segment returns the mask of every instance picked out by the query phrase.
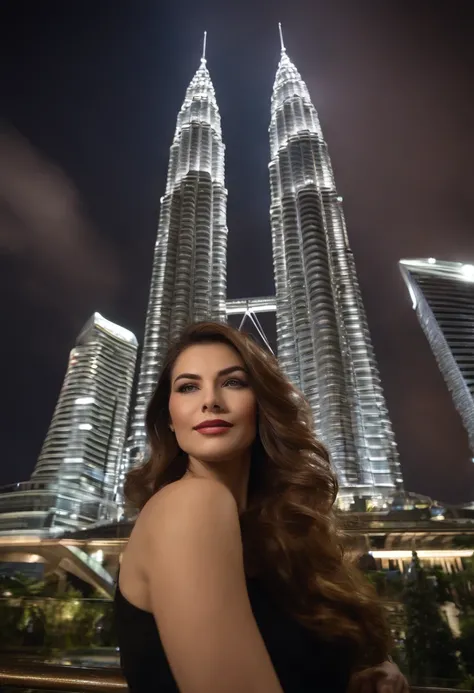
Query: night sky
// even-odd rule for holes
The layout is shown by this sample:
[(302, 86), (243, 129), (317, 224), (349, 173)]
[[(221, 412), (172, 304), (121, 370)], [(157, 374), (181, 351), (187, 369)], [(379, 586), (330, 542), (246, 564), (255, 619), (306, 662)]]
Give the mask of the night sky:
[(405, 256), (474, 262), (474, 48), (472, 2), (315, 0), (252, 2), (125, 0), (0, 0), (0, 181), (1, 431), (0, 484), (29, 478), (46, 433), (76, 334), (95, 310), (129, 328), (142, 340), (160, 196), (164, 193), (169, 150), (177, 116), (187, 86), (199, 63), (203, 29), (208, 31), (208, 62), (222, 118), (229, 195), (228, 292), (229, 298), (273, 294), (268, 178), (270, 95), (279, 56), (278, 21), (282, 21), (288, 52), (307, 83), (328, 143), (339, 192), (344, 198), (348, 229), (386, 397), (398, 443), (406, 488), (451, 502), (473, 501), (473, 475), (466, 435), (412, 308), (396, 262)]

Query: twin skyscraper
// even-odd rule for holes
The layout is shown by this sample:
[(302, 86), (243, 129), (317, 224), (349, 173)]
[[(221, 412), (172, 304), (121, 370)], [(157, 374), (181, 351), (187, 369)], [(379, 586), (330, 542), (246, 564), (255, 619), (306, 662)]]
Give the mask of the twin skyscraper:
[(339, 505), (347, 509), (356, 498), (370, 497), (378, 505), (403, 487), (398, 454), (384, 398), (346, 228), (341, 199), (336, 188), (327, 146), (306, 85), (286, 52), (280, 26), (281, 54), (271, 98), (270, 123), (270, 150), (271, 228), (276, 296), (228, 301), (226, 294), (227, 256), (227, 191), (225, 187), (225, 155), (219, 111), (205, 56), (205, 41), (201, 63), (188, 88), (178, 117), (170, 154), (166, 190), (161, 202), (137, 391), (128, 432), (127, 425), (137, 347), (135, 336), (96, 313), (83, 330), (70, 356), (66, 376), (46, 439), (30, 481), (0, 490), (0, 531), (36, 531), (72, 528), (120, 518), (121, 489), (128, 466), (141, 458), (146, 449), (145, 412), (169, 345), (189, 322), (206, 319), (226, 321), (230, 314), (268, 309), (276, 311), (277, 355), (284, 372), (306, 396), (312, 408), (316, 433), (329, 449), (340, 481)]
[[(385, 497), (401, 487), (402, 481), (396, 445), (383, 394), (344, 220), (341, 197), (337, 193), (327, 147), (306, 85), (286, 51), (280, 26), (281, 54), (273, 89), (270, 118), (270, 151), (271, 225), (276, 296), (277, 355), (284, 372), (306, 395), (312, 408), (317, 433), (329, 448), (339, 476), (342, 504), (356, 496)], [(219, 111), (205, 55), (206, 36), (201, 63), (187, 90), (178, 118), (170, 156), (166, 192), (162, 198), (136, 401), (132, 416), (129, 456), (134, 460), (145, 448), (144, 414), (170, 341), (191, 321), (205, 319), (225, 320), (227, 315), (226, 289), (227, 235), (224, 148)]]

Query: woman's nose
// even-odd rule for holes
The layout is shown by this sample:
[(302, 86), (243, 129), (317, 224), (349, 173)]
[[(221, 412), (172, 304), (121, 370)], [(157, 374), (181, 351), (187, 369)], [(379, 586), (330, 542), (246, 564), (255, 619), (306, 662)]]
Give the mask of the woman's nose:
[(214, 390), (204, 393), (204, 396), (202, 406), (203, 410), (210, 410), (210, 411), (223, 408), (220, 401), (220, 398)]

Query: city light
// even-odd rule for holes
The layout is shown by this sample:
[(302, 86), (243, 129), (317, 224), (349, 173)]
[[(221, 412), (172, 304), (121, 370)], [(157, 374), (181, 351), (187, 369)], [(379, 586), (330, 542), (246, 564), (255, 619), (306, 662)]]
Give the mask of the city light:
[[(416, 552), (420, 559), (432, 559), (455, 558), (469, 558), (473, 556), (474, 550), (470, 549), (457, 549), (435, 550), (425, 550), (421, 549)], [(408, 559), (412, 557), (413, 553), (411, 550), (374, 550), (369, 552), (375, 559)]]
[(82, 396), (84, 397), (79, 397), (75, 399), (75, 404), (80, 405), (84, 405), (93, 404), (95, 401), (94, 397), (88, 396)]
[(461, 267), (461, 271), (463, 275), (467, 278), (471, 280), (474, 280), (474, 265), (470, 264), (466, 264)]

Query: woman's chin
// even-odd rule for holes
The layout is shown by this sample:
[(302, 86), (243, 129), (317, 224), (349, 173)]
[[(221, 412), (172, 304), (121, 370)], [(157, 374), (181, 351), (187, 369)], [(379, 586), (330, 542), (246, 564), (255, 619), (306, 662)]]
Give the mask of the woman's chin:
[(206, 449), (200, 448), (189, 453), (189, 457), (205, 464), (218, 464), (231, 463), (240, 459), (242, 455), (241, 450), (236, 450), (231, 446), (223, 445), (215, 440), (213, 445), (206, 445)]

